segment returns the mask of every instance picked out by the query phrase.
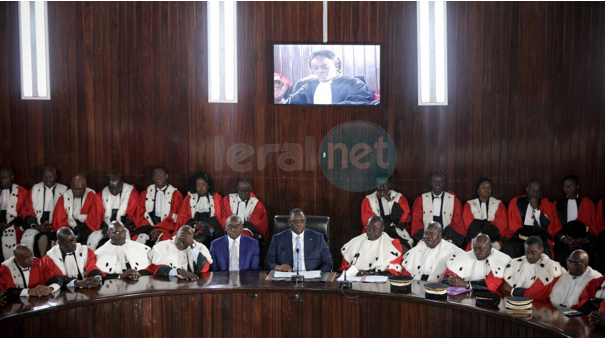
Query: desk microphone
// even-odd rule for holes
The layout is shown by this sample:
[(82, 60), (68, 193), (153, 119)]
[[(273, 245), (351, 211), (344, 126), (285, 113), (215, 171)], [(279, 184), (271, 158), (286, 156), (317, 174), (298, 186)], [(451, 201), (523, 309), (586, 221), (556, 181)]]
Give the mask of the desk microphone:
[(298, 248), (296, 248), (297, 262), (297, 268), (296, 275), (295, 275), (291, 277), (291, 281), (297, 284), (298, 283), (304, 282), (304, 278), (303, 276), (299, 274), (299, 269), (300, 249)]
[(286, 104), (290, 104), (292, 100), (292, 98), (300, 94), (301, 93), (306, 89), (308, 84), (306, 83), (304, 83), (299, 89), (290, 95), (289, 96), (287, 100), (286, 99)]
[[(352, 282), (347, 281), (347, 270), (346, 270), (342, 273), (344, 273), (344, 281), (340, 282), (339, 283), (339, 288), (342, 289), (351, 289), (352, 287)], [(356, 263), (360, 255), (360, 253), (356, 253), (354, 257), (354, 260), (351, 265), (352, 266)]]

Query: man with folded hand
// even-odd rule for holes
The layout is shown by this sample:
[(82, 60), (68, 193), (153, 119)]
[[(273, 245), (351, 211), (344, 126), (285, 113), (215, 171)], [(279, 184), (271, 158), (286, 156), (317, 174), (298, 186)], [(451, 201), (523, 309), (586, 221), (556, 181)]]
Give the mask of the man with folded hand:
[(99, 287), (102, 283), (102, 273), (96, 265), (96, 257), (94, 252), (89, 248), (76, 242), (76, 237), (72, 230), (68, 227), (62, 227), (57, 233), (57, 243), (54, 247), (50, 249), (42, 260), (44, 266), (48, 267), (54, 274), (64, 276), (63, 282), (65, 287), (72, 288), (94, 288)]
[(490, 237), (485, 234), (479, 234), (472, 241), (472, 250), (462, 254), (455, 255), (452, 259), (447, 262), (447, 269), (444, 274), (444, 279), (450, 286), (454, 286), (466, 288), (472, 288), (476, 290), (487, 290), (494, 293), (498, 293), (499, 288), (503, 281), (503, 275), (506, 268), (511, 259), (509, 256), (493, 248)]

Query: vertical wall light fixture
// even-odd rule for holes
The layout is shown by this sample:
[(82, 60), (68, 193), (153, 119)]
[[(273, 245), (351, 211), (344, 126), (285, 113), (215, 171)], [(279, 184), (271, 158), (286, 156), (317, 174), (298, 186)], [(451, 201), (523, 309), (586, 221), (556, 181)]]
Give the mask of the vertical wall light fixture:
[(49, 54), (48, 46), (48, 26), (47, 1), (19, 1), (19, 21), (21, 64), (21, 79), (22, 99), (45, 100), (50, 100)]
[(237, 1), (207, 1), (208, 25), (208, 82), (209, 102), (224, 103), (238, 103), (237, 93), (238, 91), (237, 72)]
[(447, 28), (446, 1), (417, 1), (417, 29), (418, 51), (418, 105), (448, 105), (447, 58)]

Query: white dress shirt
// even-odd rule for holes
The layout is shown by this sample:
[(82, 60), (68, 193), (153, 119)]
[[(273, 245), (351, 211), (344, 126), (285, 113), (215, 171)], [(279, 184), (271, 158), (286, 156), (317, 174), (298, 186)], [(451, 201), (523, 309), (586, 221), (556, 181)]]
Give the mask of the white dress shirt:
[(160, 189), (156, 188), (155, 209), (155, 215), (160, 218), (162, 217), (163, 205), (165, 193), (163, 192), (167, 189), (168, 185), (163, 188)]
[(323, 82), (319, 82), (319, 84), (316, 89), (314, 95), (314, 104), (332, 104), (332, 92), (331, 88), (332, 80), (324, 83)]
[(9, 201), (10, 193), (10, 189), (2, 189), (0, 196), (0, 210), (7, 210)]
[(54, 195), (53, 191), (56, 187), (56, 183), (55, 185), (49, 188), (49, 187), (44, 186), (45, 190), (44, 196), (44, 200), (43, 211), (46, 212), (50, 212), (54, 210)]
[(578, 209), (576, 199), (568, 199), (567, 212), (567, 222), (569, 222), (577, 219), (578, 215)]
[(81, 214), (82, 204), (82, 198), (80, 198), (74, 197), (73, 204), (73, 212), (72, 216), (76, 216)]
[[(231, 251), (233, 243), (236, 242), (236, 245), (235, 245), (238, 256), (238, 261), (240, 252), (241, 239), (240, 234), (236, 239), (232, 239), (232, 238), (228, 236), (228, 254), (232, 255), (231, 254)], [(229, 260), (228, 264), (230, 264), (232, 259), (230, 257)], [(238, 262), (240, 264), (239, 260)]]
[(540, 219), (541, 213), (540, 209), (537, 209), (534, 214), (532, 206), (528, 204), (525, 217), (524, 225), (532, 225), (534, 224), (534, 220), (532, 216), (534, 216), (536, 222), (537, 220), (538, 224), (540, 223)]
[(439, 195), (438, 196), (433, 194), (433, 216), (441, 216), (441, 207), (442, 199), (441, 199), (444, 192)]
[(301, 271), (306, 271), (305, 266), (304, 245), (304, 238), (305, 230), (299, 235), (300, 237), (300, 248), (299, 255), (298, 255), (297, 255), (296, 248), (296, 242), (297, 244), (296, 238), (298, 235), (292, 231), (292, 236), (293, 256), (293, 267), (294, 269), (296, 262), (297, 264), (297, 256), (301, 258), (301, 268), (298, 269)]
[(121, 199), (121, 194), (117, 194), (119, 195), (110, 195), (111, 204), (111, 208), (112, 210), (121, 208), (120, 207)]
[(488, 216), (487, 215), (487, 207), (485, 202), (482, 202), (481, 205), (481, 219), (483, 220), (487, 220)]

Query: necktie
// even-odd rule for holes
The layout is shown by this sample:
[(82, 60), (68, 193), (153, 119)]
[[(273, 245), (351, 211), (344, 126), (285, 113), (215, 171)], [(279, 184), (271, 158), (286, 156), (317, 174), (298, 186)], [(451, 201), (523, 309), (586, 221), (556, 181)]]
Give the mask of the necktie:
[(245, 218), (246, 203), (245, 201), (241, 201), (239, 202), (238, 211), (238, 215), (242, 220), (244, 224)]
[(239, 262), (238, 245), (237, 241), (233, 241), (231, 246), (230, 253), (230, 264), (229, 271), (239, 271)]
[(296, 251), (295, 255), (296, 259), (296, 263), (295, 270), (301, 270), (301, 245), (300, 241), (301, 237), (299, 235), (297, 236), (296, 237)]

